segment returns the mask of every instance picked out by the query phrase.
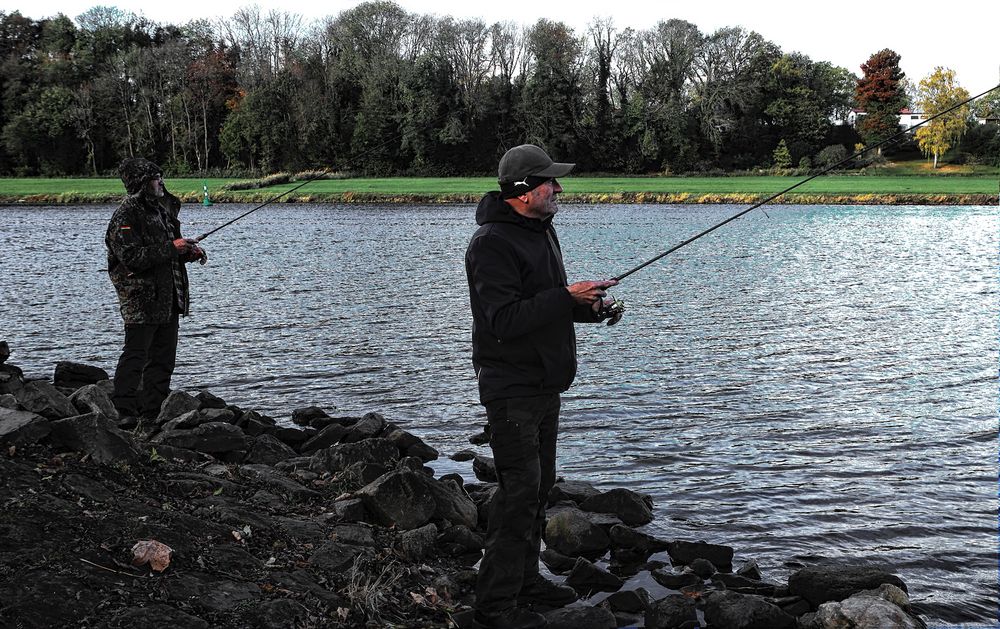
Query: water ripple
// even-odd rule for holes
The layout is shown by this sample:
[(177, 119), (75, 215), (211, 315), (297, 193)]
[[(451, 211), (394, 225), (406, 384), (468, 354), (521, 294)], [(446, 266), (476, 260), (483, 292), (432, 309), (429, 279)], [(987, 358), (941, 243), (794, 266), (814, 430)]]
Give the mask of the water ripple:
[[(558, 472), (609, 488), (625, 485), (653, 495), (657, 516), (652, 533), (731, 544), (741, 560), (756, 557), (769, 579), (780, 580), (805, 563), (862, 560), (896, 567), (914, 595), (914, 607), (932, 623), (995, 622), (997, 605), (997, 223), (995, 207), (779, 207), (764, 216), (751, 214), (627, 279), (614, 293), (628, 302), (628, 315), (618, 327), (579, 326), (580, 373), (564, 399)], [(451, 454), (485, 423), (470, 364), (468, 298), (462, 257), (474, 223), (472, 206), (404, 208), (279, 205), (260, 212), (206, 240), (213, 262), (191, 268), (194, 316), (183, 322), (175, 386), (209, 389), (229, 400), (288, 422), (292, 408), (315, 404), (345, 415), (377, 410)], [(21, 254), (4, 257), (0, 333), (12, 343), (13, 361), (33, 376), (49, 376), (56, 360), (78, 360), (112, 369), (122, 342), (116, 299), (104, 272), (103, 234), (111, 207), (0, 208), (0, 247)], [(743, 208), (719, 206), (566, 206), (557, 219), (571, 280), (615, 275)], [(182, 219), (205, 226), (221, 224), (250, 206), (187, 207)], [(472, 476), (468, 465), (441, 459), (435, 467)]]

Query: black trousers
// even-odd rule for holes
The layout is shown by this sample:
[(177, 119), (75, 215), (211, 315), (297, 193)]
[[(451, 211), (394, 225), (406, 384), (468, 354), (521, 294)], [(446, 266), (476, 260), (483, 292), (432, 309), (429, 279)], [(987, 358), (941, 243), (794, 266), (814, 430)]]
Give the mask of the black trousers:
[(162, 324), (125, 324), (125, 343), (115, 371), (112, 401), (121, 415), (154, 417), (158, 414), (162, 403), (169, 393), (171, 377), (175, 367), (179, 322), (176, 312), (168, 323)]
[(498, 476), (498, 488), (491, 504), (484, 556), (480, 565), (476, 590), (476, 609), (485, 612), (494, 612), (513, 606), (522, 587), (538, 578), (540, 548), (548, 494), (555, 481), (556, 447), (560, 401), (558, 393), (540, 396), (507, 399), (486, 403), (486, 411), (490, 429), (490, 441)]

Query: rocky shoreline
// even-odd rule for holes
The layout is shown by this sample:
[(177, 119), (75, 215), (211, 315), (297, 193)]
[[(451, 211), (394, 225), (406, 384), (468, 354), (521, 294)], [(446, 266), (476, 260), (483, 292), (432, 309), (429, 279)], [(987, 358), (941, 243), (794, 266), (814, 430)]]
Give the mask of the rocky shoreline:
[[(142, 424), (118, 417), (109, 399), (110, 382), (101, 368), (71, 363), (56, 364), (52, 382), (25, 380), (19, 368), (6, 362), (11, 351), (0, 341), (0, 501), (0, 625), (15, 627), (456, 627), (470, 627), (476, 564), (481, 556), (487, 509), (495, 488), (495, 473), (481, 434), (469, 440), (480, 447), (450, 454), (453, 460), (469, 464), (478, 482), (467, 482), (459, 473), (436, 476), (431, 466), (440, 454), (417, 436), (373, 412), (360, 417), (333, 417), (317, 406), (291, 411), (292, 428), (260, 413), (229, 404), (208, 392), (173, 391), (155, 421)], [(752, 558), (736, 563), (734, 548), (697, 540), (661, 540), (640, 530), (654, 519), (651, 498), (623, 487), (603, 492), (586, 483), (560, 479), (550, 494), (543, 563), (582, 596), (567, 608), (543, 611), (554, 629), (613, 629), (617, 627), (743, 629), (926, 628), (925, 623), (910, 612), (905, 584), (890, 571), (863, 565), (810, 566), (793, 573), (785, 584), (768, 581)]]

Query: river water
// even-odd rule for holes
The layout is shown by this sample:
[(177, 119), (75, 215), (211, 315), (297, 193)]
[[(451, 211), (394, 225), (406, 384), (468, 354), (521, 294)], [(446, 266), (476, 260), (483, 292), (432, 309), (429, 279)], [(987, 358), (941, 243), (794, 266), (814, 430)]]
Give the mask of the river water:
[[(938, 626), (997, 622), (997, 424), (998, 220), (994, 207), (776, 207), (752, 213), (634, 275), (614, 291), (629, 309), (617, 327), (578, 325), (580, 372), (562, 407), (559, 473), (607, 488), (624, 486), (653, 495), (657, 519), (650, 532), (666, 538), (703, 539), (736, 547), (736, 563), (755, 557), (767, 578), (783, 581), (795, 568), (819, 562), (861, 561), (892, 567), (908, 583), (917, 612)], [(231, 402), (287, 420), (293, 408), (314, 404), (345, 415), (379, 411), (443, 451), (436, 472), (459, 471), (472, 479), (470, 466), (448, 460), (484, 422), (470, 363), (470, 318), (462, 255), (475, 223), (473, 206), (390, 207), (287, 204), (268, 207), (205, 240), (211, 263), (191, 266), (193, 316), (183, 321), (175, 388), (207, 388)], [(0, 336), (12, 344), (12, 359), (31, 376), (49, 376), (58, 359), (92, 363), (112, 371), (122, 337), (115, 297), (105, 273), (103, 234), (113, 207), (0, 208)], [(616, 275), (743, 208), (732, 206), (565, 206), (556, 219), (571, 281)], [(239, 214), (249, 205), (185, 208), (185, 234), (197, 235)]]

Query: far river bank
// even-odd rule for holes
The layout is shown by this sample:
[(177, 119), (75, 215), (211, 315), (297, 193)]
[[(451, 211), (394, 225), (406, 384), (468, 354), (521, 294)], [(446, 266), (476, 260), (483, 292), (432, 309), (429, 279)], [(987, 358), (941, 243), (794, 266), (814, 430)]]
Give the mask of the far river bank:
[[(293, 203), (409, 205), (476, 203), (485, 191), (496, 189), (496, 181), (489, 177), (425, 178), (421, 177), (359, 178), (328, 175), (312, 181), (302, 175), (274, 176), (254, 181), (229, 178), (167, 178), (167, 187), (187, 204), (204, 203), (206, 194), (212, 203), (261, 203), (274, 200)], [(839, 174), (820, 177), (778, 197), (773, 203), (811, 205), (996, 205), (1000, 183), (996, 172), (964, 175), (903, 175)], [(596, 204), (750, 204), (759, 202), (803, 180), (804, 176), (759, 176), (671, 177), (570, 177), (563, 181), (562, 200), (567, 203)], [(0, 178), (0, 205), (57, 205), (112, 204), (119, 202), (123, 193), (121, 182), (115, 178)]]

